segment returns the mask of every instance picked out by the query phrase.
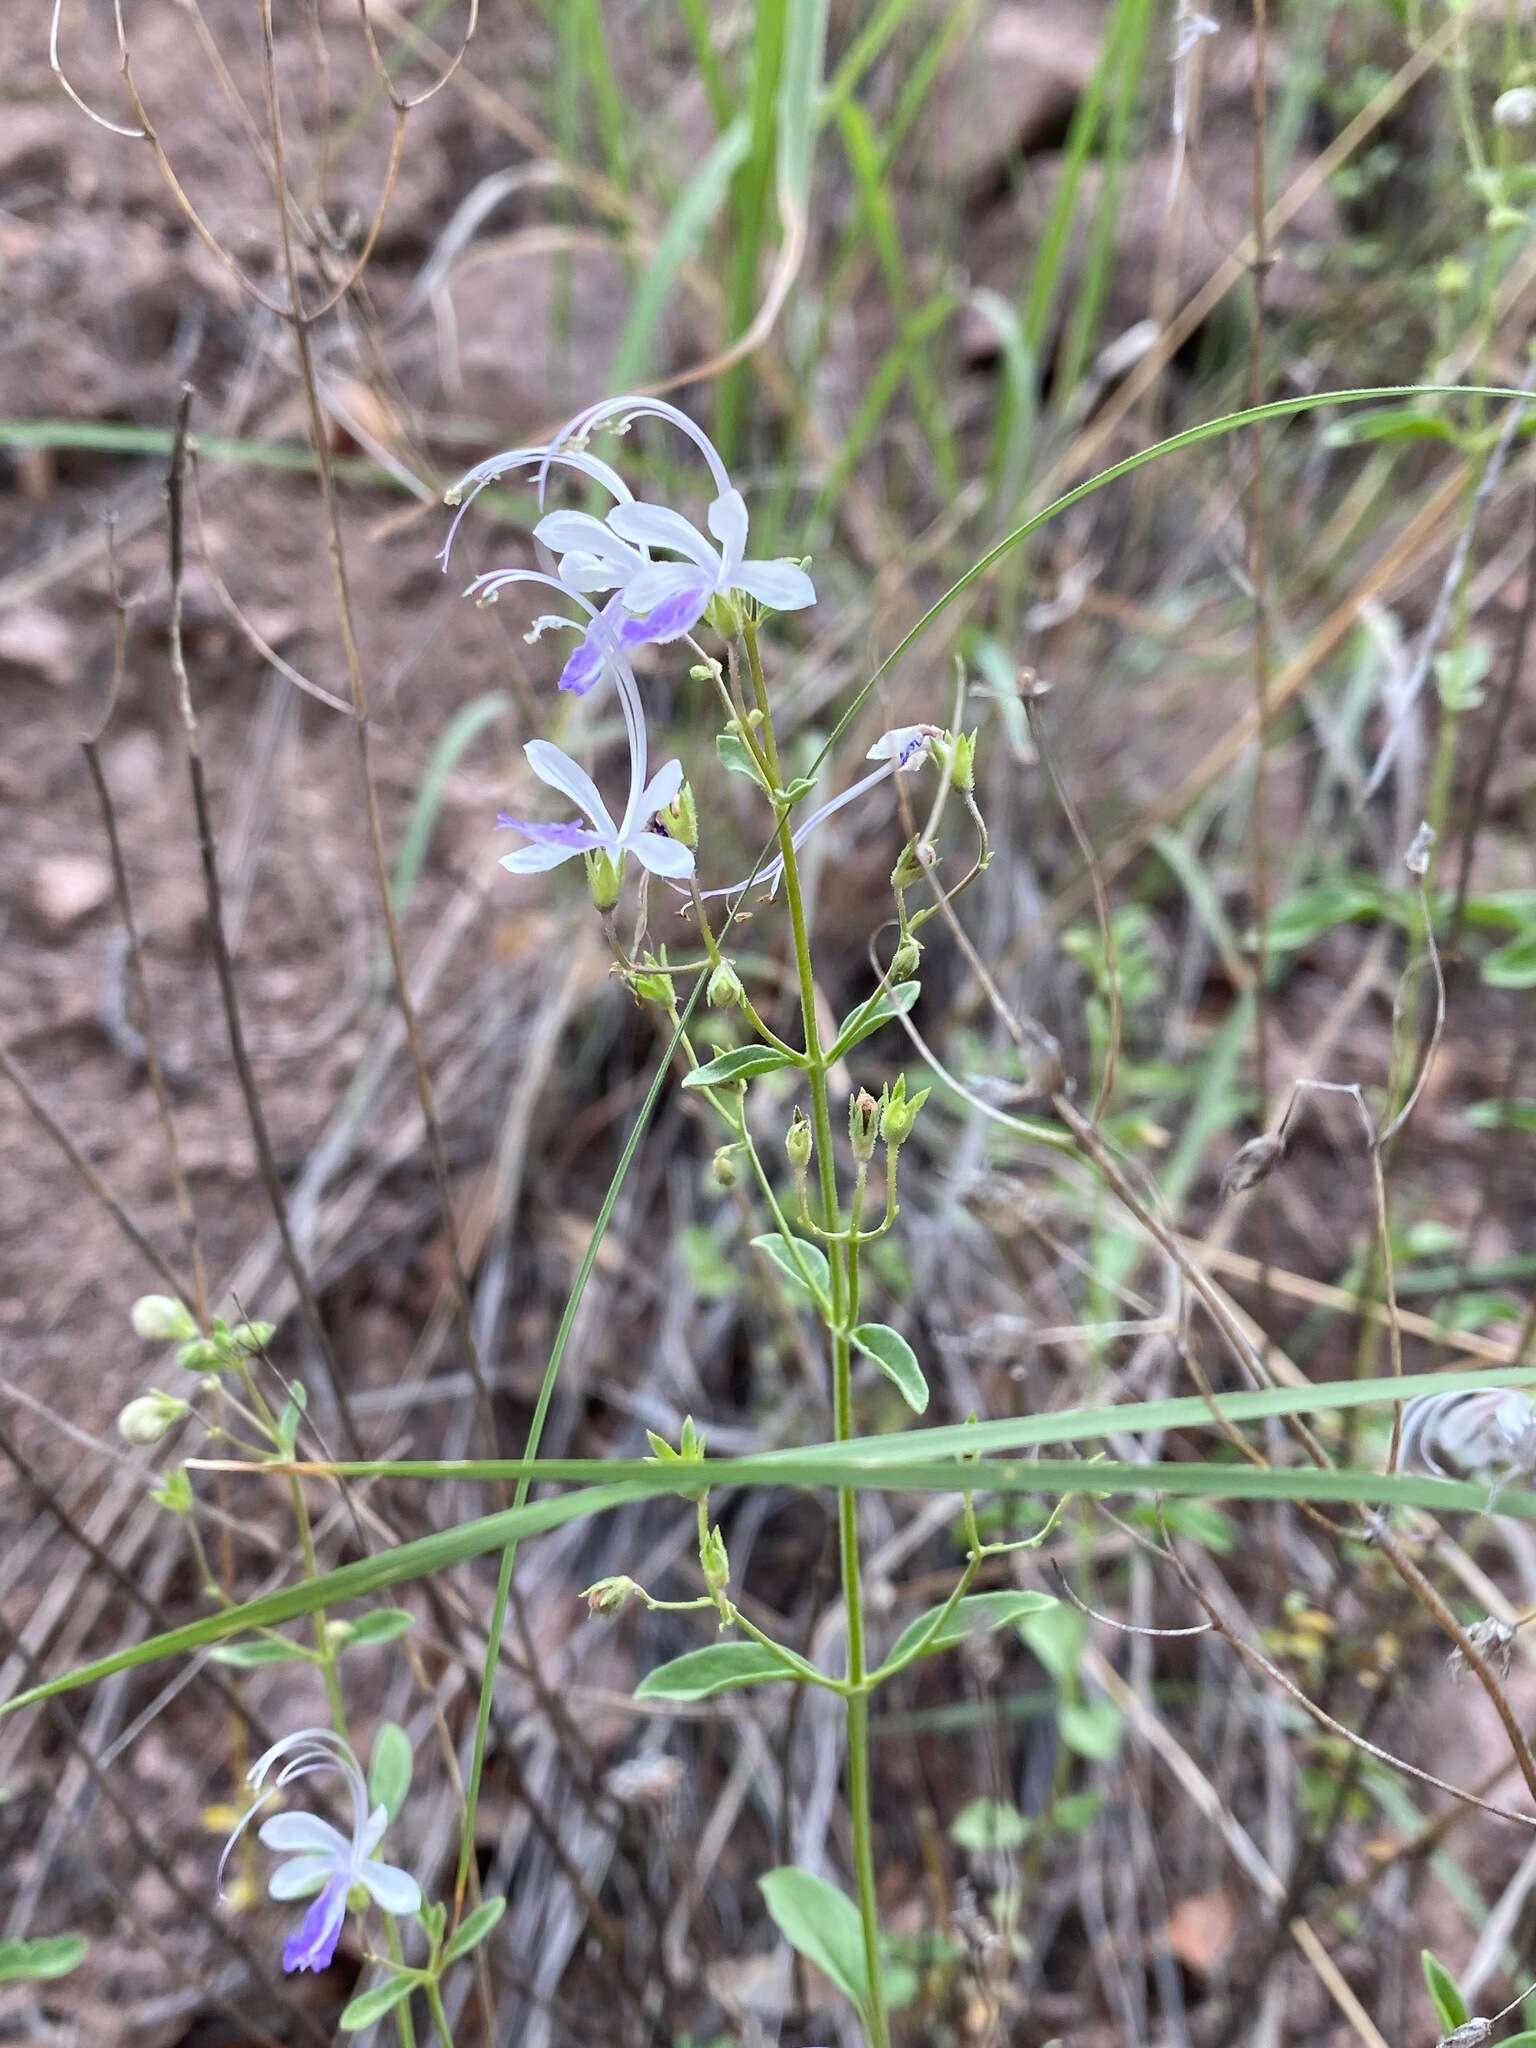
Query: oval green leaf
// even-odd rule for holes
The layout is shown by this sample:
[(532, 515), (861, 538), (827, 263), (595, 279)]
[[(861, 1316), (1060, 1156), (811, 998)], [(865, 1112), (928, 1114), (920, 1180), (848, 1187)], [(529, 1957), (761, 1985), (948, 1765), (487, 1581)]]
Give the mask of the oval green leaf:
[(936, 1606), (914, 1620), (902, 1631), (885, 1662), (894, 1663), (905, 1657), (930, 1629), (934, 1629), (931, 1639), (925, 1642), (920, 1654), (926, 1656), (959, 1646), (975, 1633), (987, 1632), (1059, 1605), (1054, 1595), (1023, 1590), (995, 1592), (969, 1596), (956, 1602), (935, 1630), (935, 1619), (944, 1609)]
[(1063, 1741), (1075, 1754), (1091, 1762), (1107, 1762), (1118, 1750), (1123, 1730), (1123, 1714), (1109, 1699), (1083, 1704), (1064, 1703), (1059, 1710), (1059, 1726)]
[(788, 1676), (784, 1663), (763, 1645), (750, 1642), (731, 1642), (711, 1645), (686, 1654), (650, 1672), (636, 1688), (635, 1697), (681, 1701), (699, 1701), (728, 1690)]
[(862, 1927), (857, 1907), (841, 1890), (824, 1879), (795, 1867), (782, 1867), (766, 1874), (758, 1881), (771, 1919), (793, 1947), (826, 1975), (863, 2014), (868, 2007), (868, 1982), (864, 1959)]
[(914, 979), (878, 990), (852, 1011), (844, 1020), (826, 1057), (829, 1062), (839, 1059), (885, 1024), (906, 1013), (912, 1008), (920, 992), (920, 982)]
[(342, 2031), (350, 2033), (360, 2031), (386, 2015), (408, 1997), (413, 1987), (410, 1978), (391, 1976), (351, 2000), (340, 2016), (339, 2025)]
[(399, 1724), (388, 1722), (381, 1725), (374, 1738), (368, 1780), (369, 1797), (374, 1806), (383, 1805), (391, 1821), (397, 1818), (409, 1793), (413, 1772), (413, 1752), (409, 1736)]
[(1481, 976), (1486, 985), (1503, 988), (1521, 989), (1536, 986), (1536, 923), (1508, 943), (1487, 956), (1482, 965)]
[(346, 1640), (345, 1647), (384, 1644), (398, 1639), (412, 1627), (414, 1618), (410, 1612), (402, 1608), (389, 1607), (370, 1612), (349, 1625), (351, 1632)]
[(794, 1064), (786, 1055), (767, 1046), (754, 1045), (732, 1049), (715, 1057), (687, 1075), (681, 1085), (685, 1088), (704, 1088), (732, 1083), (787, 1067)]
[(0, 1984), (58, 1979), (71, 1973), (81, 1964), (88, 1950), (87, 1940), (76, 1932), (28, 1940), (0, 1940)]
[(929, 1388), (912, 1346), (895, 1330), (883, 1323), (861, 1323), (851, 1333), (851, 1342), (860, 1353), (872, 1359), (893, 1383), (914, 1413), (922, 1415), (929, 1404)]
[(505, 1897), (498, 1896), (485, 1900), (466, 1917), (446, 1945), (442, 1958), (445, 1965), (458, 1960), (484, 1941), (504, 1915), (507, 1902)]
[(1421, 1967), (1429, 1996), (1443, 2028), (1448, 2034), (1467, 2023), (1470, 2016), (1465, 2000), (1450, 1972), (1429, 1949), (1425, 1948), (1421, 1953)]
[[(772, 1261), (801, 1298), (812, 1299), (801, 1276), (800, 1265), (811, 1275), (821, 1295), (825, 1297), (830, 1286), (830, 1269), (826, 1255), (819, 1247), (799, 1237), (787, 1240), (777, 1232), (760, 1235), (751, 1241), (753, 1248), (760, 1250)], [(801, 1265), (795, 1264), (797, 1254)]]

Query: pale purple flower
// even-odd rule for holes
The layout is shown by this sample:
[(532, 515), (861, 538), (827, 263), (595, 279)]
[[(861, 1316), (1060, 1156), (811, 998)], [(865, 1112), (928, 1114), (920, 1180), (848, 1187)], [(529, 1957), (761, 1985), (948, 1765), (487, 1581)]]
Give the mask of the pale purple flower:
[(272, 1745), (249, 1770), (247, 1783), (260, 1792), (273, 1765), (286, 1758), (276, 1777), (229, 1836), (219, 1867), (220, 1881), (232, 1847), (259, 1809), (280, 1790), (317, 1773), (334, 1773), (345, 1781), (353, 1811), (350, 1836), (313, 1814), (286, 1811), (269, 1817), (257, 1835), (265, 1846), (289, 1857), (269, 1879), (269, 1895), (276, 1900), (314, 1900), (284, 1945), (283, 1967), (286, 1972), (326, 1969), (334, 1957), (353, 1888), (360, 1886), (381, 1910), (396, 1915), (416, 1913), (422, 1905), (420, 1886), (408, 1872), (373, 1858), (390, 1818), (383, 1804), (370, 1807), (365, 1778), (350, 1745), (327, 1728), (304, 1728)]
[[(942, 728), (929, 724), (917, 724), (888, 730), (868, 751), (866, 758), (879, 762), (877, 767), (808, 815), (791, 836), (795, 850), (829, 818), (897, 773), (912, 773), (929, 758), (932, 740), (940, 736)], [(764, 887), (770, 895), (775, 893), (784, 872), (784, 859), (778, 855), (755, 874), (729, 886), (702, 892), (705, 899), (735, 895), (750, 885)]]
[(579, 854), (603, 852), (616, 861), (631, 853), (651, 872), (671, 878), (686, 878), (694, 872), (694, 856), (687, 846), (649, 828), (650, 819), (673, 802), (683, 783), (682, 763), (675, 759), (665, 764), (635, 795), (633, 790), (623, 823), (617, 826), (593, 780), (572, 758), (548, 741), (533, 740), (523, 748), (530, 767), (541, 780), (566, 794), (590, 822), (584, 826), (573, 822), (548, 824), (502, 816), (498, 826), (514, 828), (532, 843), (502, 858), (501, 864), (511, 872), (524, 874), (544, 872)]
[[(625, 646), (674, 640), (693, 630), (716, 596), (739, 592), (778, 612), (799, 609), (815, 603), (815, 587), (803, 568), (788, 559), (760, 560), (746, 557), (748, 514), (710, 438), (681, 410), (661, 400), (623, 396), (588, 408), (569, 421), (550, 445), (550, 460), (558, 460), (604, 421), (621, 416), (625, 428), (636, 418), (657, 417), (679, 428), (702, 451), (717, 493), (705, 513), (710, 538), (679, 512), (622, 494), (604, 520), (587, 513), (559, 511), (546, 515), (535, 529), (536, 537), (559, 555), (562, 581), (588, 592), (613, 590), (626, 615), (619, 632)], [(682, 557), (682, 561), (656, 563), (649, 554), (654, 547)]]

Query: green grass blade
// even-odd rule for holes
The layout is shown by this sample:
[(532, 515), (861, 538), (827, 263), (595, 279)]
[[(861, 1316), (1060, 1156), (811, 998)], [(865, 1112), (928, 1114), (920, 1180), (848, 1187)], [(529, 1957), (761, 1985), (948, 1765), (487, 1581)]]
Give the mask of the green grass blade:
[(742, 118), (726, 127), (680, 196), (643, 271), (609, 372), (609, 388), (621, 391), (636, 387), (647, 376), (656, 330), (682, 267), (694, 254), (709, 224), (721, 207), (731, 181), (745, 157), (750, 137), (747, 122)]

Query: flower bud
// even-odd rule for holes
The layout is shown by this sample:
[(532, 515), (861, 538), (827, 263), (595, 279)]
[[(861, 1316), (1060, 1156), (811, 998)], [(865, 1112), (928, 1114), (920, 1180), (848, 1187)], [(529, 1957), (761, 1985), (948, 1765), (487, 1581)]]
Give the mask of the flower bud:
[(963, 794), (970, 794), (974, 788), (974, 765), (979, 727), (970, 733), (945, 733), (932, 741), (932, 750), (956, 790)]
[(730, 1570), (727, 1549), (719, 1525), (711, 1528), (701, 1544), (700, 1561), (707, 1588), (712, 1596), (719, 1598), (729, 1584)]
[[(672, 988), (670, 977), (662, 972), (640, 972), (630, 974), (627, 979), (638, 1000), (654, 1002), (666, 1006), (671, 1002)], [(644, 967), (656, 967), (654, 956), (646, 956)]]
[(739, 977), (730, 962), (723, 960), (714, 970), (707, 985), (706, 994), (710, 1006), (722, 1008), (733, 1007), (741, 1003), (745, 992)]
[(923, 948), (920, 942), (910, 932), (903, 937), (893, 957), (889, 971), (891, 980), (899, 982), (911, 978), (919, 964)]
[(711, 657), (702, 662), (692, 665), (688, 672), (691, 679), (703, 683), (720, 680), (723, 675), (723, 669), (719, 661)]
[(867, 1090), (861, 1088), (856, 1095), (850, 1097), (849, 1110), (849, 1132), (855, 1159), (862, 1165), (872, 1158), (880, 1122), (880, 1105)]
[(794, 1109), (785, 1139), (786, 1155), (798, 1181), (806, 1173), (812, 1158), (814, 1147), (814, 1136), (811, 1124), (798, 1106)]
[(897, 891), (913, 887), (922, 880), (932, 863), (934, 856), (933, 844), (914, 837), (903, 849), (891, 874), (891, 887)]
[(159, 1442), (179, 1420), (189, 1413), (189, 1404), (184, 1400), (153, 1389), (129, 1403), (120, 1412), (117, 1423), (119, 1434), (130, 1444), (145, 1446)]
[(230, 1340), (235, 1349), (247, 1355), (255, 1355), (265, 1351), (271, 1343), (276, 1331), (276, 1325), (267, 1321), (253, 1321), (236, 1325), (230, 1334)]
[(614, 856), (602, 847), (584, 853), (584, 858), (592, 901), (600, 913), (606, 914), (614, 909), (618, 902), (622, 886), (624, 861), (622, 855)]
[(890, 1150), (895, 1151), (909, 1138), (920, 1110), (931, 1092), (927, 1086), (909, 1099), (906, 1093), (906, 1078), (904, 1074), (882, 1091), (880, 1106), (880, 1137)]
[(1536, 88), (1529, 86), (1519, 86), (1502, 93), (1493, 103), (1492, 116), (1495, 125), (1508, 129), (1526, 128), (1536, 121)]
[(713, 1179), (718, 1186), (727, 1190), (736, 1186), (739, 1178), (734, 1155), (737, 1147), (726, 1145), (718, 1148), (713, 1157), (711, 1171)]
[(622, 1575), (602, 1579), (582, 1591), (581, 1597), (586, 1600), (590, 1612), (594, 1615), (605, 1615), (618, 1612), (633, 1598), (641, 1593), (641, 1589), (631, 1577)]
[(178, 1364), (184, 1369), (195, 1374), (218, 1373), (228, 1365), (230, 1358), (225, 1346), (213, 1338), (196, 1338), (181, 1346), (176, 1355)]
[(177, 1299), (163, 1295), (145, 1295), (132, 1304), (131, 1319), (134, 1332), (145, 1342), (185, 1342), (197, 1336), (197, 1325), (189, 1310)]
[(691, 850), (698, 846), (698, 823), (696, 802), (690, 785), (685, 780), (676, 798), (658, 814), (668, 836)]
[(150, 1490), (150, 1498), (171, 1513), (184, 1516), (192, 1514), (193, 1499), (190, 1481), (184, 1468), (178, 1467), (162, 1476), (158, 1484)]
[(709, 602), (704, 615), (707, 623), (723, 640), (732, 641), (742, 631), (742, 617), (740, 608), (733, 593), (728, 591), (717, 591)]

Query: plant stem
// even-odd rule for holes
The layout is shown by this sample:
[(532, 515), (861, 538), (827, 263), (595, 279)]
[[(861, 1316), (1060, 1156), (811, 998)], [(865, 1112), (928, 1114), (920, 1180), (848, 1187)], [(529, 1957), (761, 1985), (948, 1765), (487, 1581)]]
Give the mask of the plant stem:
[(453, 2048), (453, 2033), (437, 1986), (434, 1982), (426, 1987), (426, 1995), (435, 2033), (441, 2048)]
[[(870, 1998), (864, 2017), (871, 2048), (889, 2048), (889, 2030), (880, 1971), (879, 1927), (872, 1838), (867, 1675), (855, 1490), (844, 1487), (837, 1492), (841, 1576), (847, 1624), (847, 1693), (848, 1795), (852, 1821), (855, 1880)], [(827, 1065), (820, 1035), (805, 909), (790, 821), (781, 814), (777, 826), (786, 901), (791, 923), (812, 1106), (823, 1228), (833, 1234), (841, 1227), (827, 1081)], [(831, 1280), (831, 1339), (835, 1436), (840, 1443), (852, 1438), (850, 1303), (857, 1298), (857, 1249), (832, 1238), (827, 1243)], [(784, 784), (755, 627), (748, 621), (743, 630), (755, 701), (762, 715), (762, 741), (774, 788)]]

